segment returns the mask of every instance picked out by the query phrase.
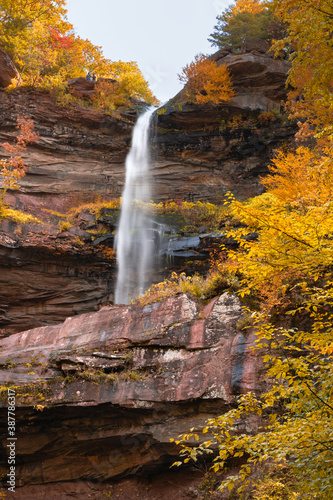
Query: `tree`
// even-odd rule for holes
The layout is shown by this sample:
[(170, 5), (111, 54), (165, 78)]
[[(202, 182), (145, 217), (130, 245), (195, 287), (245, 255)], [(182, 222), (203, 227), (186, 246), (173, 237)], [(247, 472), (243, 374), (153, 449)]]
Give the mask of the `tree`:
[(188, 102), (194, 102), (199, 104), (211, 102), (217, 104), (221, 102), (230, 100), (235, 95), (232, 86), (231, 79), (228, 68), (224, 65), (217, 65), (217, 63), (202, 54), (195, 55), (194, 61), (187, 65), (182, 69), (182, 73), (178, 75), (179, 80), (185, 84), (185, 92)]
[(15, 144), (3, 143), (2, 146), (5, 151), (9, 154), (9, 159), (4, 159), (0, 161), (0, 172), (2, 184), (1, 188), (2, 188), (1, 203), (2, 205), (6, 193), (8, 189), (19, 189), (18, 181), (24, 176), (27, 169), (24, 163), (21, 155), (26, 149), (27, 144), (37, 141), (39, 138), (39, 134), (34, 129), (33, 121), (27, 117), (18, 116), (17, 121), (17, 128), (19, 131)]
[(227, 46), (231, 46), (235, 49), (239, 49), (244, 41), (250, 39), (257, 39), (270, 40), (273, 38), (280, 38), (284, 30), (284, 25), (275, 18), (271, 10), (266, 7), (260, 0), (236, 0), (235, 4), (227, 8), (221, 15), (217, 16), (217, 24), (214, 28), (214, 32), (210, 36), (208, 40), (213, 45), (221, 49)]
[[(257, 335), (257, 349), (262, 349), (269, 389), (261, 395), (250, 393), (240, 396), (238, 407), (217, 418), (209, 420), (201, 432), (209, 437), (198, 446), (191, 446), (186, 442), (191, 438), (199, 439), (199, 432), (183, 435), (177, 442), (182, 445), (182, 457), (196, 460), (206, 452), (219, 451), (213, 462), (213, 471), (225, 470), (228, 459), (242, 456), (245, 462), (238, 475), (226, 477), (220, 488), (237, 489), (239, 496), (249, 486), (251, 473), (268, 461), (287, 464), (298, 479), (298, 490), (304, 499), (311, 493), (317, 498), (330, 500), (333, 494), (333, 392), (332, 388), (333, 366), (333, 250), (331, 242), (333, 237), (333, 212), (331, 191), (333, 180), (333, 147), (314, 149), (300, 148), (294, 152), (280, 152), (272, 163), (270, 175), (263, 181), (270, 191), (245, 203), (238, 202), (230, 195), (230, 208), (242, 226), (229, 232), (228, 236), (236, 239), (240, 247), (239, 251), (229, 251), (229, 268), (235, 270), (240, 281), (239, 296), (251, 298), (251, 315)], [(262, 423), (256, 435), (245, 433), (246, 422), (252, 416), (260, 417)], [(259, 236), (255, 242), (244, 237), (254, 232)]]
[(3, 49), (10, 54), (21, 75), (21, 80), (26, 84), (41, 86), (48, 89), (56, 87), (64, 88), (67, 80), (86, 75), (87, 72), (94, 73), (101, 77), (116, 78), (124, 92), (124, 99), (131, 97), (137, 97), (152, 103), (157, 102), (136, 63), (114, 62), (104, 57), (101, 47), (97, 46), (75, 34), (73, 26), (67, 21), (66, 0), (5, 0), (1, 2), (0, 11), (1, 26), (0, 43)]
[(289, 108), (293, 116), (308, 124), (310, 129), (321, 136), (333, 135), (333, 44), (332, 34), (333, 30), (333, 6), (331, 0), (272, 0), (270, 8), (275, 9), (275, 15), (283, 22), (288, 24), (288, 30), (283, 39), (275, 44), (276, 50), (284, 50), (290, 53), (290, 58), (292, 65), (288, 80), (294, 89), (289, 96)]
[(130, 98), (128, 97), (142, 99), (146, 102), (152, 105), (157, 105), (159, 102), (149, 88), (148, 82), (145, 79), (136, 62), (132, 61), (131, 62), (115, 61), (110, 64), (110, 75), (118, 81), (119, 86), (125, 97)]

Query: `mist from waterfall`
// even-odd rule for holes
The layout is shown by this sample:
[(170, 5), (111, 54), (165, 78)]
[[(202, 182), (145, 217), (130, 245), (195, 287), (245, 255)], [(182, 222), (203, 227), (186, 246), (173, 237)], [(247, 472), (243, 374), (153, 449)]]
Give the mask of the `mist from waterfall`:
[(150, 201), (151, 195), (149, 173), (149, 133), (151, 117), (156, 108), (152, 107), (139, 117), (133, 131), (131, 148), (126, 159), (126, 178), (122, 198), (120, 219), (115, 241), (115, 247), (117, 254), (117, 265), (118, 271), (114, 303), (119, 304), (128, 304), (130, 300), (143, 293), (150, 284), (147, 278), (148, 270), (151, 269), (154, 257), (154, 240), (150, 221), (141, 204)]

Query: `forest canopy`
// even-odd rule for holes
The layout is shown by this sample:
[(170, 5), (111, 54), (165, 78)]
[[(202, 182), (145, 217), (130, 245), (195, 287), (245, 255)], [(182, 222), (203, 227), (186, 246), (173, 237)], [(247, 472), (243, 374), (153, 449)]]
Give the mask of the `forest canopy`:
[(280, 21), (276, 16), (270, 7), (269, 2), (264, 2), (260, 0), (237, 0), (234, 4), (229, 6), (222, 14), (217, 16), (217, 23), (214, 27), (214, 31), (207, 40), (220, 49), (230, 46), (235, 50), (239, 49), (245, 40), (259, 39), (268, 41), (281, 38), (285, 32), (285, 23)]
[(66, 0), (3, 0), (0, 5), (0, 46), (13, 60), (20, 74), (20, 83), (48, 88), (61, 87), (68, 79), (85, 76), (89, 73), (93, 73), (101, 77), (113, 79), (120, 81), (127, 98), (134, 97), (145, 100), (150, 103), (156, 103), (156, 99), (150, 90), (140, 70), (135, 62), (116, 62), (106, 58), (103, 54), (102, 48), (76, 34), (73, 25), (67, 20)]

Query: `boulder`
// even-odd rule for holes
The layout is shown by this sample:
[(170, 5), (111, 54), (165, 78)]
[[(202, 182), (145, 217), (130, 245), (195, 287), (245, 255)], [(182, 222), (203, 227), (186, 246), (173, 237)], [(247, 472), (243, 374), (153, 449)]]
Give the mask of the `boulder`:
[(87, 79), (83, 77), (78, 77), (80, 78), (75, 78), (68, 81), (67, 84), (70, 90), (70, 91), (74, 96), (85, 99), (91, 97), (94, 93), (95, 86), (97, 82), (92, 80), (87, 80)]
[(93, 95), (95, 91), (95, 87), (98, 82), (102, 82), (115, 83), (116, 81), (115, 79), (105, 78), (99, 78), (95, 81), (91, 80), (87, 80), (87, 79), (83, 77), (72, 79), (67, 82), (67, 84), (72, 94), (80, 98), (85, 99), (89, 98)]
[(14, 78), (19, 79), (19, 74), (14, 64), (6, 52), (0, 49), (0, 88), (5, 88), (9, 86)]

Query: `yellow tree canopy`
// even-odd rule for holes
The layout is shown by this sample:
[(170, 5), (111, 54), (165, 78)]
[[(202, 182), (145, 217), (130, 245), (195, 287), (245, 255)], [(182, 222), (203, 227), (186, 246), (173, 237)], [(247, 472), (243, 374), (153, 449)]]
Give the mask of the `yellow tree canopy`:
[(124, 91), (127, 97), (138, 97), (152, 103), (157, 102), (136, 63), (132, 62), (113, 62), (103, 56), (102, 48), (75, 34), (73, 26), (67, 21), (66, 0), (2, 0), (0, 7), (0, 19), (1, 23), (0, 46), (11, 55), (24, 83), (47, 87), (62, 86), (68, 79), (81, 76), (85, 76), (87, 72), (96, 73), (98, 76), (116, 78)]
[(288, 25), (287, 36), (276, 44), (277, 49), (289, 50), (291, 54), (292, 67), (289, 76), (289, 81), (295, 90), (290, 96), (290, 106), (295, 115), (304, 120), (308, 119), (320, 134), (333, 134), (333, 35), (333, 4), (331, 0), (273, 0), (270, 4), (277, 17)]

